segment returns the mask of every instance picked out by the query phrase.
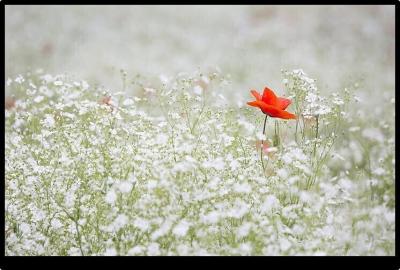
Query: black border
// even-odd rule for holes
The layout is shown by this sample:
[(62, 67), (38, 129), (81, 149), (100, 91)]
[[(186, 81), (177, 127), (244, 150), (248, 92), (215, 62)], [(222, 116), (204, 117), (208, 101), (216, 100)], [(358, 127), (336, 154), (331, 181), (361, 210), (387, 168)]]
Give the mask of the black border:
[[(319, 269), (327, 267), (342, 268), (351, 268), (355, 267), (361, 269), (366, 266), (375, 269), (400, 269), (399, 250), (397, 243), (398, 237), (396, 237), (396, 241), (395, 256), (337, 256), (315, 257), (308, 256), (298, 257), (242, 257), (241, 261), (237, 260), (237, 256), (230, 257), (235, 266), (241, 266), (237, 263), (241, 262), (243, 266), (250, 266), (251, 261), (254, 263), (259, 263), (262, 268), (276, 269), (290, 265), (296, 268), (303, 266), (307, 268), (315, 268)], [(5, 256), (5, 217), (3, 213), (0, 218), (2, 228), (0, 231), (2, 244), (0, 248), (0, 270), (16, 269), (20, 268), (41, 269), (46, 266), (53, 269), (56, 268), (72, 266), (74, 268), (86, 267), (84, 263), (90, 263), (90, 266), (97, 267), (99, 266), (110, 269), (115, 269), (117, 262), (124, 264), (125, 262), (129, 268), (133, 268), (140, 267), (139, 262), (146, 263), (146, 267), (150, 266), (149, 262), (160, 260), (160, 262), (173, 259), (178, 257), (99, 257), (95, 258), (91, 257), (62, 257), (58, 256), (46, 257)], [(3, 27), (2, 44), (5, 45), (5, 5), (19, 5), (34, 4), (39, 5), (44, 4), (48, 5), (57, 4), (94, 4), (98, 5), (109, 4), (129, 4), (124, 1), (87, 0), (83, 1), (70, 0), (47, 1), (7, 0), (0, 0)], [(186, 269), (196, 266), (226, 266), (229, 261), (223, 257), (183, 257), (179, 257)], [(395, 5), (396, 32), (396, 42), (400, 25), (398, 17), (400, 1), (391, 0), (379, 1), (354, 0), (350, 1), (337, 0), (335, 1), (326, 1), (322, 4), (339, 5), (343, 4), (358, 5), (369, 5), (373, 4), (386, 5)], [(280, 1), (273, 0), (267, 2), (259, 0), (252, 0), (240, 4), (244, 5), (253, 4), (278, 4), (282, 5), (315, 4), (319, 4), (314, 1), (307, 0), (299, 1), (292, 0)], [(2, 190), (0, 202), (4, 211), (5, 182), (1, 181), (0, 189)], [(203, 265), (198, 264), (194, 265), (186, 259), (196, 259), (201, 260), (206, 260), (207, 264)], [(176, 0), (168, 3), (162, 3), (154, 0), (152, 4), (184, 4)], [(398, 221), (399, 211), (396, 203), (396, 236), (398, 229)], [(397, 181), (395, 181), (395, 197), (397, 202), (399, 197)], [(221, 1), (205, 1), (201, 4), (222, 4)], [(1, 134), (3, 142), (5, 141), (4, 123), (2, 126)], [(396, 75), (395, 82), (396, 89), (395, 96), (398, 101), (397, 77)], [(3, 72), (1, 76), (3, 82), (2, 86), (5, 87), (5, 73)], [(5, 70), (5, 50), (4, 48), (3, 61), (3, 70)], [(395, 135), (397, 140), (397, 135), (398, 119), (396, 119), (396, 124)], [(395, 150), (397, 160), (398, 158), (398, 147), (396, 143)], [(396, 45), (395, 50), (396, 61), (398, 56), (398, 49)], [(136, 4), (150, 4), (140, 1)], [(4, 143), (1, 149), (4, 157)], [(396, 102), (396, 114), (398, 114), (398, 107)], [(395, 70), (397, 70), (397, 60), (395, 63)], [(131, 259), (138, 259), (135, 263)], [(180, 264), (173, 264), (174, 268)], [(5, 165), (3, 158), (3, 169)], [(207, 263), (209, 259), (212, 264)], [(4, 106), (2, 109), (4, 114)]]

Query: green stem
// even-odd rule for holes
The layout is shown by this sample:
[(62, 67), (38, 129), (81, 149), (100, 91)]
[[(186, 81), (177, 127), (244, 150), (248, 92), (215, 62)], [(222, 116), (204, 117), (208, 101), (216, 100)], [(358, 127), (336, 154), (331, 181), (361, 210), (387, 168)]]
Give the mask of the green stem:
[(316, 147), (318, 138), (319, 126), (319, 118), (317, 114), (316, 119), (316, 132), (315, 136), (314, 151), (313, 149), (314, 154), (314, 158), (315, 160), (316, 151)]
[[(261, 141), (261, 161), (263, 169), (263, 173), (265, 173), (265, 168), (263, 158), (263, 145), (264, 141), (262, 139)], [(267, 118), (267, 113), (265, 116), (263, 128), (263, 135), (265, 135), (265, 131)]]

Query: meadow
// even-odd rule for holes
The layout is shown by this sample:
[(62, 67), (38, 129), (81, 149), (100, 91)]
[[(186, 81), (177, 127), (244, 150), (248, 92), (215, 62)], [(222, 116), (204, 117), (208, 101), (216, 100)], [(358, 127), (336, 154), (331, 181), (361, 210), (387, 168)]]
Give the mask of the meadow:
[(127, 7), (81, 6), (6, 6), (5, 155), (5, 250), (7, 256), (20, 255), (112, 256), (119, 255), (229, 255), (395, 255), (395, 161), (394, 6), (255, 6), (131, 6)]

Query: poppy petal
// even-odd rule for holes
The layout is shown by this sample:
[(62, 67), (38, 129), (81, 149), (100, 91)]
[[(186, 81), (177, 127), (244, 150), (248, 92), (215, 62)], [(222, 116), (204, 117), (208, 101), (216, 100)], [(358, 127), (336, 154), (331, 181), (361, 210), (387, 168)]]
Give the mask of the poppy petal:
[(284, 98), (279, 97), (278, 100), (278, 105), (279, 103), (278, 107), (283, 110), (284, 110), (291, 104), (291, 100)]
[(256, 100), (258, 101), (247, 102), (247, 104), (251, 106), (260, 108), (259, 102), (261, 101)]
[(278, 99), (274, 92), (270, 89), (267, 87), (265, 87), (262, 98), (262, 101), (266, 103), (267, 104), (276, 106), (278, 103)]
[(287, 119), (296, 119), (296, 115), (293, 114), (283, 110), (281, 110), (279, 114), (279, 116), (277, 116), (278, 118)]
[(251, 94), (257, 99), (255, 100), (262, 100), (262, 96), (255, 90), (251, 90)]
[(258, 105), (258, 107), (265, 113), (272, 117), (275, 117), (285, 119), (296, 119), (296, 117), (295, 115), (283, 110), (282, 110), (278, 107), (267, 104), (263, 102), (257, 101), (255, 101), (252, 106), (256, 106), (257, 103)]

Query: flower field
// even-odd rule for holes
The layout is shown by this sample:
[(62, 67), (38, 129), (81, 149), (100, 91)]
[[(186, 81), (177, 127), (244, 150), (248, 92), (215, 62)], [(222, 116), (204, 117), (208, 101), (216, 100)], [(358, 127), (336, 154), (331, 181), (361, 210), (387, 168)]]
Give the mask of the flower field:
[[(169, 7), (155, 6), (103, 7), (7, 6), (6, 12), (5, 175), (5, 255), (65, 255), (69, 256), (162, 255), (395, 255), (395, 150), (394, 29), (394, 6), (356, 7), (233, 6)], [(340, 14), (352, 14), (350, 19)]]

